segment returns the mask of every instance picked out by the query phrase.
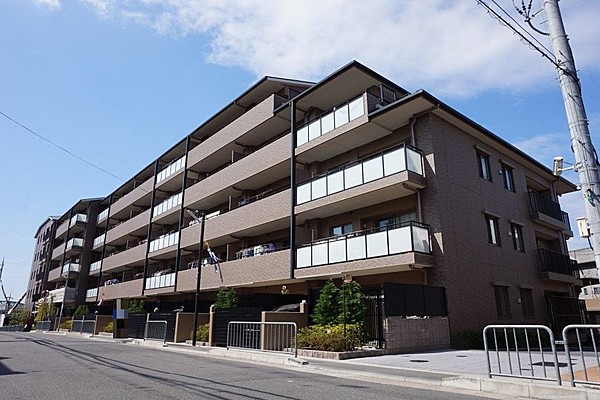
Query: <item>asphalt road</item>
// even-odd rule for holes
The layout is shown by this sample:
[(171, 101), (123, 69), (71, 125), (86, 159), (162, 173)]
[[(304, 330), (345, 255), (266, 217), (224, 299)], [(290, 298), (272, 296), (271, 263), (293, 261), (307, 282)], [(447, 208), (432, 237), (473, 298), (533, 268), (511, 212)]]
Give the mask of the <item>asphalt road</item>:
[(144, 399), (343, 399), (438, 399), (442, 400), (461, 399), (470, 400), (488, 398), (477, 396), (469, 396), (464, 393), (452, 393), (345, 379), (301, 372), (293, 369), (286, 369), (219, 359), (192, 354), (166, 351), (156, 349), (49, 334), (0, 332), (0, 399), (4, 400), (40, 398), (45, 399)]

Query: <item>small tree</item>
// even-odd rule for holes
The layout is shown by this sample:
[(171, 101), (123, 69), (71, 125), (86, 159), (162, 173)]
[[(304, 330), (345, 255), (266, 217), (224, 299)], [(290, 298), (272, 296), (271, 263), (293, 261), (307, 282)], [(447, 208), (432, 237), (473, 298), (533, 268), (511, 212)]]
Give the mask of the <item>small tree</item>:
[(322, 288), (312, 316), (313, 322), (319, 325), (330, 325), (335, 324), (338, 317), (341, 311), (340, 304), (340, 290), (330, 279)]
[(9, 324), (12, 325), (24, 325), (26, 321), (28, 316), (28, 312), (24, 310), (17, 310), (19, 311), (14, 311), (10, 314), (9, 319)]
[(216, 295), (216, 300), (214, 304), (214, 309), (222, 309), (233, 308), (237, 306), (238, 302), (237, 296), (234, 288), (227, 288), (218, 291)]
[(79, 305), (76, 309), (74, 313), (74, 315), (85, 315), (89, 314), (89, 309), (87, 305)]
[(364, 310), (365, 312), (364, 296), (361, 290), (361, 286), (357, 281), (352, 281), (344, 284), (341, 290), (340, 289), (341, 294), (338, 299), (339, 312), (336, 323), (341, 324), (355, 324), (361, 326), (364, 324)]
[(38, 305), (37, 314), (34, 320), (37, 322), (42, 320), (55, 314), (56, 313), (56, 309), (53, 302), (54, 298), (52, 295), (50, 298), (44, 297)]
[(129, 313), (144, 313), (145, 311), (144, 305), (144, 301), (142, 300), (133, 299), (128, 302), (128, 306), (127, 309)]

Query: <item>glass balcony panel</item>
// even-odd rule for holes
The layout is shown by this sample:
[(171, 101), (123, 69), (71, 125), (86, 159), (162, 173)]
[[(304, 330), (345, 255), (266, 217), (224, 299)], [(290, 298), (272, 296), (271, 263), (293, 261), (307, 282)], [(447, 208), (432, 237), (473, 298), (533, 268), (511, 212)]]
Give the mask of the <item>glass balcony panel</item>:
[(408, 252), (412, 250), (411, 236), (410, 226), (409, 226), (388, 230), (389, 250), (389, 254), (396, 254), (401, 253)]
[(318, 244), (312, 246), (312, 265), (322, 265), (328, 263), (328, 242)]
[(416, 226), (412, 226), (413, 238), (414, 244), (413, 242), (413, 246), (414, 251), (426, 253), (430, 253), (430, 242), (429, 233), (428, 229), (421, 227)]
[(362, 96), (354, 100), (349, 103), (349, 120), (351, 121), (365, 114), (364, 113), (363, 97)]
[(340, 239), (333, 239), (329, 241), (329, 263), (343, 262), (346, 261), (346, 241), (345, 237)]
[(309, 137), (309, 141), (313, 140), (317, 138), (321, 135), (321, 131), (320, 120), (319, 118), (308, 125)]
[(327, 177), (324, 177), (317, 179), (312, 182), (312, 200), (322, 197), (323, 197), (327, 195)]
[(311, 256), (311, 251), (312, 247), (310, 246), (305, 246), (307, 247), (302, 247), (297, 249), (297, 266), (298, 268), (307, 267), (312, 265)]
[(366, 183), (383, 177), (383, 168), (382, 157), (378, 157), (367, 161), (363, 163), (363, 171), (364, 183)]
[(363, 184), (362, 171), (362, 164), (357, 165), (353, 166), (344, 170), (344, 179), (345, 189), (347, 189)]
[(308, 126), (304, 126), (297, 131), (297, 147), (302, 145), (303, 144), (308, 142)]
[(167, 200), (167, 207), (166, 209), (168, 210), (174, 207), (174, 201), (173, 197), (172, 197)]
[(311, 199), (311, 182), (308, 182), (298, 186), (296, 192), (296, 205), (299, 205), (310, 201)]
[(407, 160), (407, 169), (420, 175), (423, 175), (422, 157), (420, 153), (409, 148), (406, 148)]
[(335, 128), (337, 128), (349, 122), (349, 118), (348, 105), (346, 104), (336, 109), (334, 113), (335, 113)]
[(378, 232), (378, 233), (367, 234), (367, 256), (368, 258), (380, 256), (388, 254), (387, 241), (387, 232)]
[(159, 278), (159, 284), (158, 282), (159, 287), (165, 287), (166, 281), (166, 275), (161, 275)]
[(322, 134), (324, 134), (333, 130), (334, 128), (334, 116), (333, 112), (332, 112), (325, 115), (321, 118), (321, 130)]
[(347, 249), (347, 257), (348, 261), (362, 259), (366, 258), (366, 244), (364, 236), (359, 236), (346, 239)]
[(391, 152), (384, 154), (383, 158), (384, 164), (384, 172), (385, 176), (387, 176), (406, 170), (406, 165), (405, 152), (404, 147)]
[(343, 171), (338, 171), (340, 172), (333, 173), (327, 176), (327, 191), (328, 195), (344, 190), (344, 178)]

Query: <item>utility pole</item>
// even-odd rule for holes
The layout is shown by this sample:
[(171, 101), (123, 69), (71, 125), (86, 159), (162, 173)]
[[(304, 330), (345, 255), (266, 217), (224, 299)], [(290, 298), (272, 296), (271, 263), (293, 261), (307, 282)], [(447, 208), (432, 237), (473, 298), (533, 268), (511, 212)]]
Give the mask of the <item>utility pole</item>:
[(547, 18), (547, 24), (553, 53), (559, 66), (557, 70), (568, 121), (572, 147), (575, 158), (574, 170), (578, 173), (590, 235), (589, 239), (593, 249), (596, 265), (600, 272), (600, 198), (598, 194), (600, 187), (600, 174), (598, 170), (598, 163), (597, 156), (591, 141), (586, 113), (583, 102), (580, 85), (572, 53), (562, 20), (558, 0), (544, 0), (544, 8)]

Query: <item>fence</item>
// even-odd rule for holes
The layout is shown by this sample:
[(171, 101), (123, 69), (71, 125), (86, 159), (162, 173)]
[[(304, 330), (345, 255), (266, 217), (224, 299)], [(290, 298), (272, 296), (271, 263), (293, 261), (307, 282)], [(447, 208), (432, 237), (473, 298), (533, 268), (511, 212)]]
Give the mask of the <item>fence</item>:
[(6, 326), (1, 326), (0, 328), (0, 332), (18, 332), (22, 331), (23, 327), (22, 325), (10, 325)]
[(94, 319), (85, 320), (85, 318), (81, 320), (72, 320), (71, 332), (77, 332), (81, 334), (85, 333), (88, 334), (94, 335), (96, 326), (96, 320)]
[(232, 321), (228, 323), (227, 336), (227, 348), (247, 349), (274, 352), (290, 353), (297, 357), (297, 325), (293, 322), (254, 322)]
[[(564, 328), (562, 332), (566, 356), (568, 363), (568, 369), (571, 385), (574, 387), (578, 383), (582, 383), (596, 385), (600, 385), (600, 382), (591, 380), (588, 372), (592, 367), (588, 367), (589, 363), (593, 365), (595, 360), (595, 370), (600, 371), (600, 360), (596, 338), (600, 329), (600, 325), (594, 324), (587, 325), (570, 325)], [(573, 368), (573, 363), (569, 341), (569, 333), (573, 337), (573, 333), (577, 340), (577, 348), (583, 368), (583, 373), (575, 374)], [(592, 344), (592, 354), (588, 358), (587, 363), (584, 347), (582, 343), (582, 335), (587, 341), (587, 345)], [(587, 351), (589, 355), (589, 346)], [(585, 379), (579, 379), (581, 377)]]
[[(548, 327), (541, 325), (490, 325), (485, 327), (483, 332), (484, 346), (487, 360), (489, 377), (496, 376), (513, 377), (549, 381), (555, 381), (561, 386), (561, 378), (555, 342), (553, 333)], [(492, 336), (496, 360), (493, 364), (490, 355), (490, 345), (488, 336)], [(544, 345), (549, 346), (552, 351), (544, 353)], [(522, 356), (530, 363), (524, 368)], [(554, 370), (553, 375), (551, 370), (552, 366)], [(500, 338), (498, 332), (502, 333)], [(538, 375), (535, 374), (538, 369)]]
[(47, 320), (45, 321), (40, 321), (36, 322), (36, 330), (47, 331), (49, 331), (51, 328), (52, 321), (51, 320)]
[(144, 335), (144, 340), (159, 340), (166, 344), (167, 328), (167, 321), (161, 320), (147, 320), (146, 323)]

